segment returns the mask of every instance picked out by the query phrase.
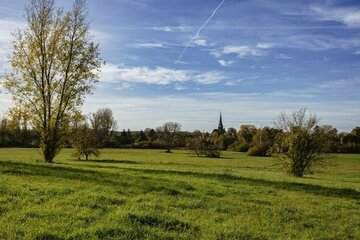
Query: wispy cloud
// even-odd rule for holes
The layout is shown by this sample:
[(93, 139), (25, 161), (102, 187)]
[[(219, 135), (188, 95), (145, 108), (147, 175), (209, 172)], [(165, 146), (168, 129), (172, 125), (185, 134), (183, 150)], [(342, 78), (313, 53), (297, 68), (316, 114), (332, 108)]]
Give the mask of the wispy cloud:
[(240, 58), (242, 58), (250, 56), (262, 56), (266, 54), (265, 52), (258, 48), (244, 45), (240, 46), (234, 45), (228, 45), (230, 46), (225, 46), (223, 50), (222, 51), (223, 54), (235, 54)]
[(177, 70), (168, 68), (160, 67), (153, 68), (145, 67), (128, 67), (116, 65), (110, 63), (103, 66), (101, 72), (100, 80), (107, 82), (124, 82), (122, 81), (137, 83), (144, 83), (151, 84), (166, 85), (172, 82), (181, 82), (190, 80), (187, 71), (181, 70)]
[(157, 27), (153, 27), (151, 28), (152, 30), (168, 32), (188, 32), (193, 31), (194, 28), (190, 26), (159, 26)]
[(111, 33), (103, 31), (104, 30), (94, 29), (90, 29), (90, 35), (92, 35), (93, 36), (95, 41), (100, 43), (101, 45), (105, 44), (110, 41), (112, 40), (113, 36)]
[(179, 91), (184, 90), (188, 89), (187, 88), (187, 87), (179, 83), (177, 83), (174, 85), (174, 89)]
[(223, 80), (227, 79), (227, 76), (223, 73), (218, 72), (214, 71), (210, 71), (212, 72), (208, 72), (196, 74), (193, 76), (196, 82), (203, 84), (213, 84), (221, 82)]
[(221, 66), (227, 67), (230, 66), (235, 62), (233, 61), (227, 61), (223, 59), (221, 59), (219, 60), (218, 61)]
[[(275, 117), (282, 111), (290, 112), (301, 107), (307, 107), (309, 111), (315, 113), (321, 117), (321, 124), (325, 124), (329, 123), (342, 130), (349, 130), (357, 124), (356, 119), (360, 118), (360, 112), (352, 110), (358, 106), (358, 102), (350, 101), (309, 101), (306, 99), (299, 101), (293, 98), (284, 101), (282, 97), (276, 96), (264, 96), (262, 93), (252, 92), (244, 94), (239, 93), (213, 92), (206, 92), (198, 94), (185, 94), (182, 92), (177, 95), (150, 97), (123, 97), (119, 98), (118, 95), (102, 95), (98, 93), (88, 97), (84, 107), (84, 112), (93, 112), (97, 110), (99, 106), (105, 106), (112, 109), (121, 129), (126, 129), (139, 130), (146, 127), (155, 127), (160, 125), (164, 122), (174, 120), (182, 124), (185, 130), (193, 131), (195, 129), (210, 131), (217, 126), (218, 114), (217, 109), (222, 109), (225, 127), (237, 127), (242, 124), (250, 123), (259, 126), (271, 126)], [(143, 118), (147, 115), (145, 123), (138, 120)], [(334, 111), (335, 107), (339, 111)]]
[(162, 43), (138, 43), (136, 44), (128, 44), (128, 46), (136, 48), (168, 48), (170, 47)]
[(273, 43), (267, 43), (261, 42), (257, 44), (256, 47), (260, 49), (268, 49), (273, 48), (277, 45)]
[(225, 67), (231, 65), (235, 62), (233, 61), (224, 61), (226, 60), (220, 58), (226, 55), (235, 55), (239, 58), (258, 57), (269, 55), (268, 54), (269, 49), (276, 47), (276, 44), (270, 43), (260, 42), (253, 46), (247, 45), (227, 45), (224, 47), (220, 49), (211, 50), (209, 55), (211, 55), (218, 59), (219, 64)]
[[(5, 20), (1, 20), (0, 18), (0, 83), (1, 81), (1, 75), (10, 68), (10, 64), (8, 62), (8, 56), (10, 55), (11, 51), (11, 40), (13, 39), (12, 34), (15, 30), (24, 27), (24, 22)], [(0, 84), (0, 92), (2, 91), (2, 87)]]
[(349, 27), (360, 27), (360, 9), (358, 8), (349, 8), (341, 7), (335, 8), (320, 6), (312, 6), (311, 9), (313, 11), (319, 16), (321, 20), (334, 21), (340, 22), (341, 23)]
[[(244, 45), (228, 45), (219, 50), (214, 50), (209, 53), (214, 56), (216, 58), (220, 58), (225, 55), (229, 55), (234, 54), (239, 58), (255, 57), (259, 57), (267, 55), (268, 53), (267, 49), (269, 49), (275, 47), (275, 45), (270, 43), (259, 43), (254, 46)], [(225, 60), (221, 59), (217, 61), (223, 66), (228, 66), (234, 63), (235, 62), (231, 61), (226, 62)]]
[(347, 49), (356, 48), (360, 46), (360, 38), (348, 38), (350, 37), (344, 38), (331, 36), (323, 34), (298, 34), (281, 39), (283, 45), (291, 48), (295, 48), (306, 49), (316, 51), (320, 51), (332, 49)]
[(15, 30), (24, 26), (23, 22), (16, 21), (2, 20), (0, 18), (0, 62), (5, 60), (10, 52), (10, 48), (12, 37), (13, 39), (12, 34)]
[(126, 89), (128, 89), (132, 87), (132, 84), (131, 84), (127, 82), (124, 82), (122, 83), (118, 86), (113, 89), (120, 91)]
[(186, 52), (190, 45), (194, 40), (198, 38), (201, 32), (206, 26), (214, 16), (219, 8), (224, 4), (225, 0), (222, 0), (220, 4), (216, 7), (210, 16), (199, 28), (195, 34), (186, 45), (183, 50), (180, 54), (177, 59), (177, 61), (180, 61)]
[(109, 63), (103, 66), (101, 72), (100, 81), (112, 83), (124, 82), (133, 83), (142, 83), (160, 85), (167, 85), (173, 83), (178, 83), (192, 81), (202, 84), (214, 84), (226, 79), (228, 77), (224, 73), (215, 71), (203, 72), (187, 70), (183, 70), (161, 67), (150, 68), (148, 67), (128, 67)]
[(204, 47), (208, 46), (208, 44), (207, 40), (202, 38), (197, 38), (199, 39), (194, 39), (193, 43), (200, 46), (204, 46)]
[(277, 55), (275, 58), (280, 59), (284, 59), (287, 60), (292, 59), (294, 58), (287, 55), (282, 53), (282, 54)]

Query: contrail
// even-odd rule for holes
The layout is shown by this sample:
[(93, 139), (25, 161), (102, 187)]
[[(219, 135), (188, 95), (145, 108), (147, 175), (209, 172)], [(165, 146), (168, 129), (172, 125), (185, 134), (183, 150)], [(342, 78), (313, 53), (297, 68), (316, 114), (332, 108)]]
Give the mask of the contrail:
[(197, 31), (196, 33), (190, 40), (184, 48), (180, 54), (177, 59), (177, 61), (180, 61), (186, 52), (188, 48), (195, 38), (196, 39), (199, 35), (200, 33), (203, 29), (210, 21), (214, 16), (219, 8), (222, 6), (225, 1), (226, 0), (222, 0), (222, 2), (218, 5), (210, 16), (205, 22)]

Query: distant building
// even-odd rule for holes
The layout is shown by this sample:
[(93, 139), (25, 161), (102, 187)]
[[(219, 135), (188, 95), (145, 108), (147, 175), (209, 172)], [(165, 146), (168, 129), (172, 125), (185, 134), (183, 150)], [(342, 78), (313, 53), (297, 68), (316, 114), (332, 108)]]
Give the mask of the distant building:
[(213, 133), (216, 132), (219, 134), (222, 134), (226, 132), (222, 122), (222, 115), (220, 112), (220, 117), (219, 121), (218, 128), (213, 130)]

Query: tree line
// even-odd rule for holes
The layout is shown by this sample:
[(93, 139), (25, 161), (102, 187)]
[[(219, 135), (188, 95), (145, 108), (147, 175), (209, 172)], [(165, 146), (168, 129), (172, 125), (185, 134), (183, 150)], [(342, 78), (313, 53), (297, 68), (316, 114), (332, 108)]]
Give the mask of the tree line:
[[(81, 135), (87, 135), (91, 132), (91, 138), (89, 144), (99, 148), (134, 148), (157, 149), (165, 149), (169, 153), (173, 148), (184, 149), (191, 149), (195, 151), (196, 155), (217, 155), (217, 151), (226, 150), (244, 152), (251, 156), (271, 156), (271, 148), (274, 144), (276, 139), (283, 131), (280, 126), (258, 128), (253, 125), (242, 125), (237, 129), (232, 127), (228, 128), (226, 132), (222, 134), (215, 132), (202, 132), (198, 130), (191, 132), (185, 131), (181, 131), (181, 124), (174, 122), (169, 122), (154, 128), (145, 128), (139, 131), (133, 131), (129, 129), (117, 130), (117, 123), (110, 109), (104, 108), (87, 116), (79, 114), (69, 121), (68, 132), (72, 138), (66, 137), (63, 143), (63, 147), (74, 147), (74, 143), (86, 138)], [(12, 112), (7, 116), (0, 117), (0, 147), (29, 147), (38, 148), (40, 145), (40, 138), (28, 122), (28, 117), (20, 112)], [(340, 132), (334, 127), (330, 125), (315, 125), (313, 130), (322, 135), (326, 144), (325, 152), (332, 153), (360, 153), (360, 127), (355, 127), (350, 133)], [(208, 154), (200, 150), (208, 148), (213, 148), (214, 153)], [(69, 140), (73, 138), (76, 140)]]

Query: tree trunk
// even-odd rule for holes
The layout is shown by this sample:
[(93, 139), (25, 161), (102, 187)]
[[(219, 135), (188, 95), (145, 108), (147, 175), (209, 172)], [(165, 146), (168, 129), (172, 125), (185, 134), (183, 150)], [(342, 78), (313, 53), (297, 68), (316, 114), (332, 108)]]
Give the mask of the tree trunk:
[(45, 162), (52, 163), (53, 163), (53, 160), (58, 153), (59, 151), (59, 143), (60, 139), (58, 139), (54, 133), (48, 133), (47, 137), (43, 137), (46, 139), (43, 141), (42, 140), (41, 147), (42, 151), (45, 161)]
[(51, 141), (48, 141), (43, 143), (42, 150), (45, 161), (49, 163), (53, 163), (53, 160), (55, 156), (57, 151), (54, 145)]

